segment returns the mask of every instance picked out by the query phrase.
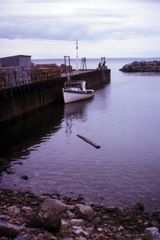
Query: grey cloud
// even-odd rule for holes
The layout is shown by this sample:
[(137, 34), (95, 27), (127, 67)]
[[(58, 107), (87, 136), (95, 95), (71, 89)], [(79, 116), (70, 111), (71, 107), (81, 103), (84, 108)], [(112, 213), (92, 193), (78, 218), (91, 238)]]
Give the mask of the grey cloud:
[(146, 26), (148, 25), (142, 26), (141, 24), (129, 27), (125, 25), (125, 21), (120, 23), (115, 21), (114, 19), (109, 22), (97, 23), (96, 18), (92, 20), (91, 24), (84, 21), (75, 21), (67, 16), (63, 18), (55, 16), (47, 16), (49, 17), (39, 16), (30, 17), (24, 16), (16, 16), (4, 17), (0, 16), (0, 38), (13, 39), (30, 39), (61, 40), (72, 40), (77, 38), (83, 40), (88, 40), (95, 41), (99, 39), (124, 39), (130, 37), (136, 37), (140, 36), (142, 37), (147, 36), (160, 35), (160, 30), (155, 26), (154, 28), (152, 25)]
[(17, 16), (14, 16), (10, 17), (6, 17), (2, 22), (2, 17), (0, 17), (0, 38), (4, 38), (13, 39), (17, 38), (24, 39), (38, 39), (59, 40), (68, 40), (73, 39), (77, 37), (84, 36), (86, 36), (88, 31), (87, 27), (80, 23), (77, 23), (77, 24), (72, 21), (66, 19), (64, 24), (60, 17), (60, 19), (55, 18), (51, 17), (26, 17), (22, 16), (16, 17)]
[[(154, 2), (158, 2), (160, 0), (121, 0), (120, 1), (124, 2), (150, 2), (150, 3)], [(116, 2), (120, 2), (119, 1), (119, 0), (115, 0)]]
[(111, 17), (120, 18), (124, 18), (129, 17), (129, 13), (125, 12), (123, 12), (123, 13), (118, 10), (109, 10), (101, 8), (94, 9), (90, 9), (80, 8), (81, 9), (77, 9), (75, 13), (76, 13), (77, 16), (81, 16), (94, 17), (92, 18), (97, 17), (104, 17), (108, 18)]
[(145, 2), (154, 3), (152, 2), (160, 3), (159, 0), (135, 0), (135, 2)]
[[(49, 2), (53, 3), (57, 2), (55, 3), (64, 2), (74, 2), (74, 4), (76, 0), (24, 0), (26, 2), (36, 2), (34, 3), (42, 2), (44, 3)], [(159, 2), (159, 0), (110, 0), (110, 2), (115, 2), (119, 3), (124, 2), (151, 2), (149, 3), (155, 2)], [(85, 1), (86, 3), (86, 0), (77, 0), (79, 2)], [(7, 0), (9, 1), (11, 0)]]
[(53, 3), (66, 2), (64, 3), (69, 2), (75, 2), (75, 0), (57, 0), (59, 1), (55, 0), (25, 0), (25, 2), (32, 3)]

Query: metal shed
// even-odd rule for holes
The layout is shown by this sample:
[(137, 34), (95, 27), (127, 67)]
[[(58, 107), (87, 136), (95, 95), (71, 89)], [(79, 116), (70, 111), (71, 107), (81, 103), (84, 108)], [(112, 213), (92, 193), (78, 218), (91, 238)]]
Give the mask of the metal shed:
[(16, 56), (11, 56), (0, 58), (0, 66), (3, 67), (10, 67), (17, 66), (27, 69), (31, 69), (31, 56), (27, 55), (14, 55)]

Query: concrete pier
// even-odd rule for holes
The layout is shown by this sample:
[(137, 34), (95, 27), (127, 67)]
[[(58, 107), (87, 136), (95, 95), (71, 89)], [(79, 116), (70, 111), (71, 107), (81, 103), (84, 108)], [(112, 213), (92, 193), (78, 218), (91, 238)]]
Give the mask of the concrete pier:
[(107, 84), (110, 83), (111, 78), (110, 75), (110, 69), (96, 70), (90, 69), (92, 70), (87, 70), (84, 74), (83, 71), (78, 71), (78, 74), (77, 71), (73, 72), (73, 74), (72, 79), (76, 81), (76, 80), (80, 81), (81, 80), (85, 80), (87, 85), (87, 88), (93, 88), (94, 90), (99, 87), (103, 85), (103, 84)]
[[(61, 76), (63, 77), (56, 78), (52, 80), (47, 80), (28, 84), (6, 89), (0, 91), (0, 127), (25, 116), (45, 107), (50, 104), (56, 103), (58, 102), (63, 104), (63, 98), (62, 89), (66, 80), (66, 76)], [(87, 87), (95, 89), (101, 86), (110, 82), (110, 72), (109, 68), (104, 70), (90, 70), (85, 73), (79, 72), (73, 72), (72, 77), (73, 81), (80, 80), (85, 80), (87, 83)]]

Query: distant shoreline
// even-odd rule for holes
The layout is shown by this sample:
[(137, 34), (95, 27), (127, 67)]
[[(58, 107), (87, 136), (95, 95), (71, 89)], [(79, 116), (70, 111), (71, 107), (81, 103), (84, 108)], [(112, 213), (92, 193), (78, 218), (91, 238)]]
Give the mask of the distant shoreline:
[[(106, 59), (111, 60), (116, 60), (116, 59), (118, 60), (123, 59), (121, 60), (125, 59), (123, 60), (128, 59), (141, 59), (139, 60), (148, 59), (160, 59), (160, 57), (107, 57), (106, 55)], [(32, 61), (47, 60), (62, 60), (65, 58), (61, 57), (62, 58), (58, 57), (57, 58), (55, 57), (51, 58), (36, 58), (32, 59)], [(92, 57), (86, 57), (87, 60), (97, 60), (101, 59), (99, 57), (95, 57), (91, 58)], [(73, 58), (71, 57), (72, 60), (76, 60), (77, 59), (73, 57)], [(81, 60), (80, 58), (79, 61)]]
[(120, 70), (120, 71), (125, 72), (160, 72), (160, 61), (154, 60), (152, 61), (135, 61), (131, 63), (124, 65)]

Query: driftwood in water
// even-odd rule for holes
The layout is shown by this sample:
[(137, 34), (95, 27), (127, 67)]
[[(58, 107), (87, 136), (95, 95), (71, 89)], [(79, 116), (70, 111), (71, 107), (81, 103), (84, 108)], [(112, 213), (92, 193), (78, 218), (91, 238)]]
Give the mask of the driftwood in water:
[(100, 145), (98, 145), (87, 138), (82, 136), (82, 135), (77, 134), (77, 136), (86, 142), (90, 144), (96, 148), (98, 148), (96, 149), (100, 148)]

